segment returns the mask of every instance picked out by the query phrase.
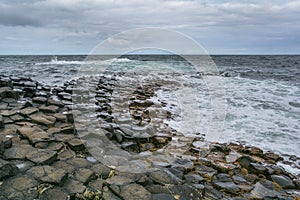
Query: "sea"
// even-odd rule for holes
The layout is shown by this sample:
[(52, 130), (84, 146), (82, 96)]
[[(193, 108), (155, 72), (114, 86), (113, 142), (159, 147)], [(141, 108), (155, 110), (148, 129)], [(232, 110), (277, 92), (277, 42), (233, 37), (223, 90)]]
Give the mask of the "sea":
[[(226, 108), (222, 127), (216, 142), (238, 142), (243, 144), (256, 146), (266, 151), (270, 150), (285, 156), (293, 156), (300, 157), (300, 55), (214, 55), (209, 57), (211, 58), (218, 70), (218, 74), (212, 74), (222, 80), (222, 86), (225, 92)], [(78, 76), (85, 64), (90, 64), (91, 60), (86, 60), (87, 55), (59, 55), (55, 56), (51, 55), (17, 56), (9, 55), (11, 56), (0, 56), (0, 75), (19, 76), (24, 76), (29, 77), (44, 84), (52, 86), (60, 86)], [(118, 58), (103, 57), (101, 61), (92, 63), (94, 66), (101, 65), (101, 66), (110, 65), (122, 69), (134, 68), (136, 66), (147, 66), (153, 69), (161, 67), (166, 67), (179, 68), (184, 70), (189, 68), (191, 64), (179, 56), (171, 55), (126, 55)], [(193, 84), (198, 90), (199, 94), (198, 109), (200, 114), (201, 122), (191, 125), (198, 127), (198, 131), (205, 134), (208, 130), (209, 119), (209, 114), (211, 110), (211, 100), (209, 97), (209, 93), (202, 80), (200, 79)], [(176, 98), (161, 91), (157, 91), (156, 97), (164, 99), (167, 102), (171, 102), (170, 111), (175, 107), (175, 112), (180, 113), (184, 113), (184, 108), (180, 108), (180, 104), (176, 103)], [(180, 120), (174, 119), (168, 122), (174, 128), (178, 127)], [(194, 74), (185, 73), (185, 80), (193, 79)], [(210, 75), (201, 74), (205, 77)]]

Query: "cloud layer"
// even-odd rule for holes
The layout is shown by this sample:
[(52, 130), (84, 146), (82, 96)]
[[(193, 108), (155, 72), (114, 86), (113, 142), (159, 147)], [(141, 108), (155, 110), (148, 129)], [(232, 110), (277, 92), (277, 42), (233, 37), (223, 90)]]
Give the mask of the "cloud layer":
[(205, 47), (209, 53), (223, 53), (227, 54), (236, 53), (244, 54), (251, 53), (300, 53), (300, 41), (299, 37), (300, 29), (300, 1), (286, 1), (280, 0), (268, 1), (264, 0), (258, 1), (224, 1), (162, 0), (154, 0), (146, 2), (137, 0), (104, 0), (46, 0), (42, 1), (32, 0), (5, 0), (0, 3), (0, 37), (3, 38), (0, 43), (0, 54), (29, 53), (87, 53), (100, 42), (113, 34), (133, 28), (152, 27), (161, 27), (173, 29), (188, 35)]

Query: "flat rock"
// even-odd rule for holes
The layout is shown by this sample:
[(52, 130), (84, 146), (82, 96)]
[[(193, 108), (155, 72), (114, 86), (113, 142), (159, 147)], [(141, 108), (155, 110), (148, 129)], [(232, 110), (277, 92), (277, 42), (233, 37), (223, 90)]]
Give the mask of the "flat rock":
[(1, 197), (4, 197), (4, 199), (18, 200), (25, 199), (36, 199), (38, 195), (38, 193), (37, 189), (38, 183), (37, 181), (27, 176), (19, 176), (17, 177), (13, 177), (6, 180), (3, 183), (0, 187), (0, 197), (2, 199)]
[(57, 100), (49, 98), (47, 104), (50, 105), (54, 105), (60, 107), (64, 107), (64, 104), (59, 100)]
[[(80, 182), (75, 180), (70, 180), (66, 182), (65, 187), (69, 194), (83, 193), (86, 188), (86, 186), (82, 185), (84, 184)], [(101, 188), (102, 190), (102, 185)], [(89, 185), (90, 187), (90, 184)]]
[(161, 184), (180, 184), (182, 181), (174, 175), (166, 170), (156, 170), (158, 171), (149, 172), (149, 177), (155, 182)]
[(100, 163), (98, 164), (96, 164), (91, 167), (91, 171), (92, 170), (98, 175), (104, 179), (108, 178), (109, 175), (111, 170), (110, 168)]
[(295, 186), (292, 180), (288, 177), (284, 175), (273, 175), (272, 174), (271, 179), (275, 182), (281, 187), (284, 189), (291, 189), (295, 188)]
[(4, 120), (1, 114), (0, 116), (0, 128), (4, 128)]
[(5, 151), (4, 154), (4, 158), (7, 159), (11, 160), (15, 159), (19, 159), (24, 160), (29, 153), (35, 150), (35, 148), (30, 145), (29, 145), (23, 144), (25, 145), (13, 146)]
[(34, 144), (38, 142), (49, 141), (51, 139), (49, 135), (44, 131), (41, 129), (37, 127), (24, 126), (18, 129), (17, 128), (17, 132), (24, 138), (29, 139), (29, 140), (31, 144)]
[(32, 114), (34, 115), (30, 115), (30, 120), (31, 118), (32, 122), (46, 126), (50, 128), (51, 127), (53, 127), (56, 121), (56, 118), (51, 116), (49, 116), (42, 114)]
[(188, 185), (174, 185), (176, 186), (171, 186), (169, 189), (175, 200), (201, 200), (203, 199), (201, 193), (197, 190), (193, 188)]
[(98, 191), (102, 191), (103, 186), (104, 182), (105, 181), (101, 179), (99, 178), (95, 180), (92, 180), (88, 185), (88, 187), (92, 188), (94, 190)]
[(35, 97), (32, 99), (34, 103), (43, 104), (47, 102), (47, 98), (45, 97)]
[(40, 180), (41, 182), (48, 183), (55, 185), (57, 185), (62, 186), (65, 182), (67, 178), (67, 174), (68, 175), (66, 171), (62, 169), (58, 169), (54, 167), (48, 166), (35, 166), (37, 167), (33, 167), (26, 172), (29, 176), (33, 177), (36, 179)]
[(237, 194), (240, 190), (239, 186), (232, 182), (225, 182), (215, 181), (213, 182), (216, 188), (223, 190), (226, 192), (233, 194)]
[(37, 112), (38, 112), (38, 109), (34, 107), (29, 107), (25, 108), (19, 111), (19, 113), (23, 116), (28, 116)]
[(59, 107), (54, 105), (48, 105), (50, 106), (43, 105), (39, 107), (39, 110), (45, 113), (57, 113), (59, 109)]
[(79, 181), (86, 185), (88, 183), (92, 180), (96, 178), (96, 177), (95, 173), (91, 170), (89, 169), (82, 168), (78, 169), (75, 173), (75, 178)]
[(280, 195), (280, 193), (274, 190), (269, 189), (264, 186), (259, 182), (257, 182), (254, 186), (253, 190), (251, 191), (250, 196), (253, 199), (263, 199), (264, 197), (273, 198), (274, 198)]
[(117, 186), (127, 185), (134, 182), (135, 181), (130, 178), (125, 176), (114, 176), (106, 180), (106, 183), (110, 185), (119, 185)]
[(7, 178), (14, 176), (18, 174), (19, 170), (15, 165), (8, 162), (4, 160), (0, 159), (0, 181), (1, 181)]
[(68, 144), (71, 149), (75, 151), (81, 151), (85, 149), (85, 146), (81, 139), (77, 138), (72, 138), (72, 139), (67, 141)]
[(68, 195), (65, 191), (64, 192), (62, 188), (54, 187), (56, 188), (52, 188), (48, 189), (41, 194), (40, 199), (41, 200), (66, 200), (68, 196)]
[(121, 187), (121, 189), (120, 196), (124, 198), (124, 200), (147, 200), (151, 199), (151, 193), (145, 189), (145, 188), (140, 185), (136, 184), (131, 184)]
[(38, 149), (34, 148), (34, 151), (28, 152), (28, 154), (26, 156), (27, 159), (35, 163), (40, 164), (50, 164), (54, 162), (57, 157), (57, 152), (55, 151), (50, 150), (46, 149)]

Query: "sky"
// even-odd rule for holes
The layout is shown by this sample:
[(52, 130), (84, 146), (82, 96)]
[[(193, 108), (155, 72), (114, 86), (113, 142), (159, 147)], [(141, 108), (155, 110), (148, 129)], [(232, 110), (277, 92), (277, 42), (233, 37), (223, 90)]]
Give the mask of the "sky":
[(300, 54), (300, 1), (276, 0), (171, 0), (154, 0), (148, 1), (132, 0), (5, 0), (0, 0), (0, 54), (48, 54), (52, 55), (67, 54), (88, 54), (99, 44), (113, 35), (125, 31), (137, 28), (152, 27), (171, 29), (186, 35), (196, 41), (210, 54)]

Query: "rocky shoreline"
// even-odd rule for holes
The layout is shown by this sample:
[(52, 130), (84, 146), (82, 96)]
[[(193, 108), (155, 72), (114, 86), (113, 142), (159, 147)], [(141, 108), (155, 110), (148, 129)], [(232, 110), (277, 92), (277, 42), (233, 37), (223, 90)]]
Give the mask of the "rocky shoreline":
[[(283, 158), (271, 152), (263, 152), (260, 148), (231, 143), (227, 144), (211, 143), (208, 148), (202, 148), (203, 139), (201, 135), (191, 138), (184, 137), (181, 133), (165, 125), (163, 119), (171, 118), (173, 114), (164, 109), (165, 102), (155, 102), (151, 100), (156, 90), (166, 84), (174, 84), (157, 81), (134, 87), (132, 83), (114, 93), (117, 82), (116, 76), (104, 77), (97, 77), (94, 83), (96, 96), (92, 102), (96, 107), (95, 111), (97, 119), (108, 140), (118, 151), (123, 152), (119, 158), (128, 155), (144, 162), (150, 169), (140, 173), (133, 169), (121, 170), (117, 164), (108, 165), (95, 157), (89, 144), (89, 128), (86, 123), (74, 121), (74, 114), (77, 110), (71, 105), (74, 98), (73, 88), (75, 81), (68, 82), (60, 87), (54, 87), (42, 85), (26, 77), (16, 77), (0, 76), (0, 199), (116, 199), (127, 200), (155, 199), (159, 200), (168, 199), (268, 199), (300, 199), (300, 177), (287, 172), (275, 164)], [(79, 130), (85, 130), (87, 134), (81, 135)], [(143, 155), (148, 160), (143, 160)]]

